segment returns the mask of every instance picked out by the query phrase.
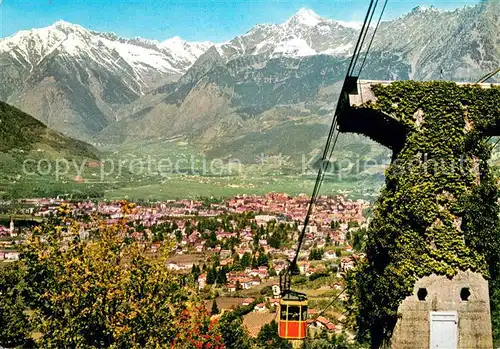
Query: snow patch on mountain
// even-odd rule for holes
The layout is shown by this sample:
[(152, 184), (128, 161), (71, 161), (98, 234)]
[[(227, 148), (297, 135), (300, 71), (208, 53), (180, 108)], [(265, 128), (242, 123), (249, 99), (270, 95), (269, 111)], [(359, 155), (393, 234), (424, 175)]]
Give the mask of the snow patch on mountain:
[(159, 48), (168, 50), (179, 60), (183, 60), (188, 61), (192, 63), (212, 46), (214, 45), (211, 41), (197, 42), (188, 42), (184, 40), (177, 36), (176, 36), (161, 42), (158, 46)]
[(326, 19), (309, 9), (302, 8), (297, 13), (281, 24), (260, 24), (255, 26), (245, 34), (224, 43), (216, 45), (217, 52), (226, 61), (249, 55), (264, 55), (271, 58), (286, 57), (303, 57), (321, 54), (337, 56), (344, 56), (351, 53), (352, 43), (357, 37), (361, 24), (356, 22), (345, 22)]
[(119, 42), (102, 39), (101, 42), (106, 46), (118, 53), (120, 57), (124, 59), (129, 65), (139, 70), (145, 69), (148, 67), (156, 69), (165, 72), (170, 71), (175, 72), (177, 70), (165, 56), (165, 55), (158, 51), (121, 43)]
[(316, 55), (318, 53), (313, 49), (312, 49), (304, 39), (298, 38), (292, 38), (278, 45), (274, 50), (272, 55), (273, 57), (278, 56), (285, 56), (300, 57)]
[(319, 54), (322, 54), (335, 56), (345, 54), (347, 54), (351, 52), (350, 50), (354, 48), (354, 47), (353, 43), (347, 43), (349, 44), (340, 45), (336, 47), (332, 48), (319, 52)]
[(363, 25), (363, 23), (362, 22), (354, 21), (347, 21), (335, 20), (332, 22), (335, 22), (339, 24), (341, 26), (348, 28), (356, 29), (357, 30), (361, 30)]
[(323, 21), (323, 18), (313, 11), (309, 9), (301, 8), (298, 12), (286, 21), (283, 25), (285, 26), (289, 26), (302, 25), (310, 27), (314, 27)]

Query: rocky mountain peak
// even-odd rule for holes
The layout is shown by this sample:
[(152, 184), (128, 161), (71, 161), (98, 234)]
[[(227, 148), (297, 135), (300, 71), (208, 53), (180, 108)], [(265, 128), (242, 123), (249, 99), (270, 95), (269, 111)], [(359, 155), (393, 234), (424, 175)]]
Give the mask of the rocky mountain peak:
[(444, 12), (446, 12), (432, 5), (430, 6), (418, 6), (414, 7), (411, 11), (404, 16), (405, 17), (423, 16), (426, 17), (433, 14), (439, 14)]
[(301, 8), (298, 12), (287, 20), (284, 24), (284, 26), (302, 25), (309, 27), (314, 27), (325, 20), (311, 9)]
[(75, 31), (79, 30), (80, 31), (82, 30), (87, 31), (86, 29), (79, 25), (71, 23), (61, 19), (55, 22), (47, 28), (53, 28), (64, 31)]

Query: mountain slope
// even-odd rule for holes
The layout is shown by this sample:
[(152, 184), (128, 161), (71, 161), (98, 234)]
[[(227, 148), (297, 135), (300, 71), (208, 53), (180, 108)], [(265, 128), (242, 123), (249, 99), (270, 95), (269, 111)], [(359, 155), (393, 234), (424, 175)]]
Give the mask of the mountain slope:
[(204, 140), (207, 145), (213, 142), (212, 133), (217, 133), (216, 128), (225, 127), (233, 130), (253, 122), (266, 112), (268, 121), (274, 124), (292, 118), (309, 116), (311, 108), (325, 116), (331, 108), (328, 101), (334, 98), (335, 92), (331, 86), (341, 79), (346, 68), (346, 60), (327, 56), (314, 56), (307, 60), (299, 62), (291, 58), (267, 59), (262, 56), (239, 57), (224, 65), (216, 66), (197, 80), (181, 83), (181, 79), (173, 92), (150, 94), (130, 105), (128, 112), (133, 115), (103, 130), (99, 139), (111, 141), (117, 136), (121, 136), (118, 141), (127, 139), (127, 137), (170, 136), (182, 133)]
[(4, 102), (0, 102), (0, 152), (7, 153), (18, 151), (28, 152), (36, 149), (35, 148), (43, 146), (52, 148), (54, 155), (60, 156), (61, 158), (86, 157), (90, 159), (98, 159), (98, 150), (86, 143), (69, 138), (57, 132), (50, 129), (45, 125), (31, 116)]
[(499, 44), (500, 22), (498, 15), (500, 8), (500, 3), (496, 0), (487, 0), (475, 6), (468, 6), (452, 11), (442, 11), (434, 7), (427, 8), (417, 7), (407, 14), (396, 20), (382, 23), (374, 40), (372, 52), (367, 69), (381, 63), (375, 56), (388, 52), (396, 56), (401, 61), (409, 63), (411, 67), (409, 74), (411, 79), (422, 80), (442, 79), (460, 81), (476, 81), (479, 77), (500, 66), (500, 48)]
[[(49, 193), (51, 188), (59, 187), (58, 194), (65, 192), (65, 183), (72, 182), (79, 169), (83, 169), (86, 161), (95, 161), (99, 159), (99, 153), (95, 148), (84, 142), (72, 139), (48, 128), (42, 123), (29, 115), (10, 105), (0, 101), (0, 196), (31, 196), (36, 192), (42, 195)], [(55, 166), (60, 163), (59, 171)], [(14, 195), (15, 192), (23, 195)]]

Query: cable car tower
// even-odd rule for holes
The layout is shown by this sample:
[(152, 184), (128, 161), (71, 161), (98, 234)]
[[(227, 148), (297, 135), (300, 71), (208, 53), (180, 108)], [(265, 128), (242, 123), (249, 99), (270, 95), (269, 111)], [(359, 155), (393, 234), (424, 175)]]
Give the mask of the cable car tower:
[(329, 168), (330, 160), (339, 136), (338, 127), (338, 118), (347, 102), (348, 94), (345, 92), (355, 89), (358, 77), (363, 69), (365, 63), (376, 32), (380, 23), (388, 1), (386, 0), (380, 13), (376, 26), (372, 32), (372, 36), (365, 52), (364, 58), (356, 75), (354, 71), (356, 67), (366, 40), (370, 28), (371, 22), (376, 11), (379, 0), (371, 0), (369, 6), (363, 25), (356, 44), (337, 104), (336, 109), (328, 135), (326, 144), (322, 155), (316, 180), (310, 200), (302, 229), (300, 233), (294, 258), (290, 261), (288, 267), (280, 276), (280, 288), (281, 292), (280, 307), (278, 323), (278, 333), (281, 338), (292, 340), (302, 340), (306, 338), (307, 332), (307, 310), (308, 302), (306, 294), (295, 291), (291, 289), (291, 284), (292, 276), (299, 274), (297, 263), (299, 254), (311, 216), (315, 201), (319, 193), (326, 170)]

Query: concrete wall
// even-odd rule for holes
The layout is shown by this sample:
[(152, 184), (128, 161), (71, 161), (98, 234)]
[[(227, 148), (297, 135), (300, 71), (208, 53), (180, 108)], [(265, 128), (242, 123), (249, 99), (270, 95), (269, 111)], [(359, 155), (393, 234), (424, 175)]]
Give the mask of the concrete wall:
[[(460, 272), (451, 280), (444, 276), (431, 275), (418, 280), (415, 285), (413, 294), (407, 297), (398, 308), (401, 317), (398, 321), (389, 348), (396, 349), (429, 349), (430, 343), (430, 311), (458, 311), (458, 349), (469, 349), (474, 348), (493, 349), (489, 299), (488, 284), (481, 274), (469, 272)], [(470, 295), (467, 301), (463, 301), (460, 295), (462, 288), (469, 288)], [(427, 294), (425, 300), (419, 300), (417, 294), (420, 288), (426, 288)]]

